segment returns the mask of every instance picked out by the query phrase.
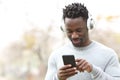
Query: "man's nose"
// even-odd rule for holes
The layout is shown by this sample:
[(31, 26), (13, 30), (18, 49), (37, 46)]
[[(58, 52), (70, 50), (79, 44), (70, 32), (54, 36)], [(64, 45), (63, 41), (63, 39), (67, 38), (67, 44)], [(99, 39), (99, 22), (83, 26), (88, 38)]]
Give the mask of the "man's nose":
[(73, 32), (72, 34), (72, 38), (78, 38), (79, 36), (77, 32)]

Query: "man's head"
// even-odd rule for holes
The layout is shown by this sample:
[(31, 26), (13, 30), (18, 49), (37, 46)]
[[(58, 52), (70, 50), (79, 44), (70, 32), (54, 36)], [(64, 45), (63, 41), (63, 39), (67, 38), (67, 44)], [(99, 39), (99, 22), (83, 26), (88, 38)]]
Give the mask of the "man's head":
[(70, 4), (63, 9), (63, 18), (65, 25), (65, 30), (69, 39), (70, 39), (75, 47), (86, 46), (90, 43), (90, 41), (88, 35), (87, 20), (89, 16), (88, 15), (88, 11), (87, 9), (83, 4), (79, 3), (74, 3)]

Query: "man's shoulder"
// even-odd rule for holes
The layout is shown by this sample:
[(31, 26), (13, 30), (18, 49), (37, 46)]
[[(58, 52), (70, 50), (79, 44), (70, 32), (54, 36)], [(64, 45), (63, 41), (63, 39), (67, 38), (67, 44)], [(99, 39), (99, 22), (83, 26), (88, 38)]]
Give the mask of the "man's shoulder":
[(110, 47), (106, 45), (96, 41), (94, 41), (96, 48), (97, 48), (101, 51), (108, 53), (115, 53), (114, 49), (113, 49)]
[(96, 54), (100, 56), (107, 58), (105, 59), (117, 58), (117, 54), (114, 49), (111, 48), (99, 42), (95, 42), (94, 44), (95, 44), (93, 49), (94, 49), (95, 52), (99, 54)]
[(106, 45), (102, 43), (96, 41), (92, 41), (96, 44), (96, 46), (100, 48), (105, 49), (113, 50), (113, 49)]

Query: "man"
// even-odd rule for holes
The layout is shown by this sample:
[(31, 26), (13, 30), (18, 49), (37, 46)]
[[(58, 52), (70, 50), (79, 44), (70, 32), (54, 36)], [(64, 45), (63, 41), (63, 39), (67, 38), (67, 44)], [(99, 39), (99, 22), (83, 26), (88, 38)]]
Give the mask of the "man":
[[(64, 30), (66, 33), (71, 42), (65, 45), (59, 49), (53, 52), (50, 56), (48, 62), (48, 68), (45, 80), (120, 80), (120, 67), (117, 55), (116, 54), (112, 49), (105, 46), (100, 43), (97, 42), (89, 39), (88, 30), (89, 30), (88, 28), (87, 21), (89, 17), (87, 8), (82, 4), (80, 3), (73, 3), (71, 4), (70, 4), (63, 9), (63, 18), (65, 26), (65, 30)], [(66, 65), (64, 65), (62, 57), (64, 55), (75, 55), (76, 67), (71, 67), (71, 65), (70, 64)]]

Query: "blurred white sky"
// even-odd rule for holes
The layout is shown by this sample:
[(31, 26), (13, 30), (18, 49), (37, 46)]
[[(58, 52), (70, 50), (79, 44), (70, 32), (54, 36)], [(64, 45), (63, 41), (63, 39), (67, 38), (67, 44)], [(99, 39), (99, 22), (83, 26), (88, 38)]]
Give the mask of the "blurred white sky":
[[(94, 18), (95, 17), (98, 15), (104, 15), (102, 16), (112, 15), (118, 15), (120, 16), (120, 12), (119, 7), (120, 9), (119, 0), (0, 0), (0, 50), (5, 46), (9, 44), (12, 41), (16, 40), (20, 38), (24, 31), (28, 30), (34, 27), (37, 27), (44, 28), (48, 26), (52, 23), (53, 23), (57, 26), (60, 26), (61, 19), (62, 15), (61, 16), (62, 10), (62, 9), (66, 3), (67, 4), (73, 2), (81, 2), (85, 4)], [(119, 20), (117, 21), (113, 24), (112, 25), (116, 30), (120, 31), (120, 29), (118, 23), (120, 23), (120, 17)], [(99, 25), (105, 27), (105, 24), (102, 20), (100, 23), (102, 25)], [(115, 28), (114, 26), (115, 24)]]

